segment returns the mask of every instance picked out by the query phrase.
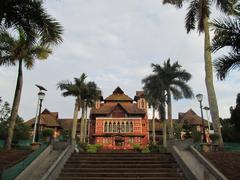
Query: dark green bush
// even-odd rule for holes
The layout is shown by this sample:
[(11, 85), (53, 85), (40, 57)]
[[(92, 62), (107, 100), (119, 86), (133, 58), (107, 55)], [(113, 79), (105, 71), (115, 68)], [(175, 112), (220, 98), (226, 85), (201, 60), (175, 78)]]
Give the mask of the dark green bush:
[(45, 137), (53, 137), (54, 132), (53, 129), (47, 128), (48, 129), (44, 129), (42, 132), (42, 136)]

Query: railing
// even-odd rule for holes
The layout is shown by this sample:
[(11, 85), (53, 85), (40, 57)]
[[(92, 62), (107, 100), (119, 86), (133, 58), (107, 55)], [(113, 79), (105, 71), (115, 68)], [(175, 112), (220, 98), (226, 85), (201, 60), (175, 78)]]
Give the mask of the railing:
[(2, 172), (0, 172), (0, 179), (3, 180), (11, 180), (13, 179), (19, 174), (34, 160), (47, 148), (48, 144), (42, 144), (39, 149), (35, 150), (34, 152), (30, 154), (22, 161), (7, 169), (2, 170)]

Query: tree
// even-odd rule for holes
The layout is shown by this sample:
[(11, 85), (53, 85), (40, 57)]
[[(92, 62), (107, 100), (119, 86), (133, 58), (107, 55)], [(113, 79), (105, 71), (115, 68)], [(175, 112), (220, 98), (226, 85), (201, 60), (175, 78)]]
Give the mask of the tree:
[(36, 36), (40, 36), (40, 41), (45, 43), (56, 44), (60, 43), (62, 41), (62, 37), (61, 37), (63, 29), (61, 25), (52, 17), (47, 13), (43, 6), (43, 0), (0, 0), (0, 28), (11, 28), (16, 29), (21, 28), (26, 34), (30, 42), (34, 40)]
[(92, 107), (96, 104), (94, 103), (99, 99), (101, 95), (101, 91), (100, 90), (95, 82), (91, 81), (92, 82), (88, 82), (86, 86), (86, 91), (83, 96), (82, 96), (85, 101), (83, 104), (84, 105), (82, 109), (82, 110), (86, 111), (82, 114), (84, 114), (83, 119), (83, 121), (81, 121), (81, 129), (83, 138), (83, 142), (87, 142), (87, 128), (88, 130), (87, 124), (88, 126), (87, 117), (87, 113), (88, 107)]
[(32, 69), (34, 65), (35, 60), (37, 59), (41, 60), (46, 59), (51, 52), (51, 51), (47, 45), (42, 45), (41, 42), (29, 42), (26, 35), (22, 29), (18, 29), (18, 39), (13, 36), (7, 31), (3, 29), (0, 32), (0, 66), (4, 65), (7, 66), (13, 66), (17, 64), (18, 62), (18, 70), (17, 83), (11, 112), (10, 121), (8, 132), (8, 136), (6, 146), (7, 149), (10, 150), (12, 141), (14, 128), (16, 121), (17, 116), (20, 102), (21, 95), (23, 84), (23, 73), (22, 69), (23, 63), (27, 69)]
[(169, 131), (170, 138), (171, 140), (174, 136), (173, 131), (172, 110), (172, 95), (175, 100), (178, 100), (184, 98), (191, 98), (193, 97), (193, 93), (191, 88), (187, 85), (187, 83), (191, 78), (191, 74), (186, 71), (186, 70), (182, 69), (181, 65), (178, 64), (178, 62), (174, 62), (172, 65), (169, 58), (168, 60), (163, 63), (163, 67), (157, 64), (152, 64), (153, 70), (153, 71), (161, 80), (164, 85), (164, 87), (166, 91), (167, 99), (166, 103), (167, 103), (168, 110), (167, 112), (168, 116), (168, 120), (170, 128), (169, 127), (170, 133)]
[(235, 128), (240, 129), (240, 93), (237, 94), (236, 102), (236, 106), (233, 110), (231, 114), (231, 118), (230, 119), (233, 124), (234, 124)]
[(73, 83), (70, 81), (62, 81), (57, 84), (57, 88), (59, 88), (62, 92), (63, 90), (62, 94), (64, 97), (71, 96), (75, 97), (76, 98), (75, 102), (73, 119), (72, 134), (71, 139), (73, 143), (75, 143), (77, 126), (78, 116), (78, 112), (82, 106), (83, 98), (82, 99), (83, 92), (86, 92), (86, 85), (85, 81), (87, 77), (85, 73), (81, 73), (83, 74), (78, 78), (74, 78), (74, 82)]
[[(167, 145), (167, 136), (166, 117), (165, 107), (166, 99), (166, 93), (164, 85), (159, 77), (160, 76), (154, 75), (156, 74), (151, 74), (142, 80), (142, 81), (144, 85), (143, 89), (146, 96), (146, 99), (152, 101), (155, 99), (157, 101), (154, 101), (154, 107), (158, 109), (159, 115), (159, 119), (163, 121), (163, 146), (166, 147)], [(155, 130), (156, 129), (153, 129), (153, 133)]]
[(240, 15), (237, 17), (226, 17), (222, 19), (220, 19), (214, 20), (213, 24), (214, 28), (214, 35), (212, 47), (213, 52), (215, 52), (221, 49), (226, 48), (230, 48), (231, 52), (228, 53), (228, 55), (224, 55), (218, 58), (214, 61), (214, 65), (217, 73), (217, 77), (221, 80), (224, 80), (230, 71), (236, 69), (240, 69)]
[[(199, 33), (204, 33), (204, 51), (205, 73), (205, 82), (207, 90), (211, 116), (212, 118), (214, 130), (219, 136), (219, 145), (223, 147), (223, 141), (221, 133), (221, 129), (220, 125), (218, 105), (217, 102), (216, 95), (213, 82), (212, 61), (211, 54), (210, 35), (209, 30), (209, 19), (210, 13), (211, 15), (210, 8), (211, 4), (215, 3), (217, 8), (224, 12), (229, 12), (230, 5), (228, 0), (219, 0), (215, 1), (211, 0), (191, 0), (189, 4), (188, 11), (185, 18), (185, 26), (188, 34), (191, 30), (195, 30), (197, 24), (197, 29)], [(177, 8), (181, 8), (184, 2), (188, 2), (189, 1), (179, 0), (163, 0), (163, 4), (171, 4), (176, 6)]]

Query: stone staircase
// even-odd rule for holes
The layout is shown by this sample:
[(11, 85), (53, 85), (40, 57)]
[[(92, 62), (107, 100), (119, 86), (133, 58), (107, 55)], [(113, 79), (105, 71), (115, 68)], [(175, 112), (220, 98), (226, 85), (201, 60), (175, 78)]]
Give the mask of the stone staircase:
[(124, 180), (156, 180), (160, 179), (169, 180), (173, 180), (186, 179), (183, 173), (175, 160), (170, 153), (160, 154), (152, 154), (130, 153), (99, 153), (95, 154), (79, 153), (73, 153), (65, 165), (57, 179), (60, 180), (73, 180), (77, 179), (86, 180)]

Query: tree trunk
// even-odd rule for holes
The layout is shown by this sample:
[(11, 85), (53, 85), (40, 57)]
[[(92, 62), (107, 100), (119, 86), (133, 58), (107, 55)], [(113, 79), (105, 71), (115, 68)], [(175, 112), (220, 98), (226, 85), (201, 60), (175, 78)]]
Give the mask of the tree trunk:
[(173, 126), (172, 113), (172, 109), (171, 94), (169, 89), (167, 92), (167, 105), (168, 113), (167, 111), (168, 115), (168, 120), (169, 134), (169, 138), (172, 139), (173, 139), (174, 135), (173, 134)]
[(212, 66), (211, 51), (210, 38), (208, 17), (205, 17), (204, 20), (204, 31), (205, 35), (204, 44), (204, 50), (205, 68), (205, 76), (206, 74), (205, 81), (207, 89), (209, 105), (210, 109), (211, 116), (212, 118), (214, 131), (219, 135), (219, 143), (220, 147), (223, 147), (223, 141), (221, 133), (221, 129), (220, 125), (219, 114), (218, 106), (215, 92), (213, 82), (213, 75)]
[(165, 102), (164, 102), (160, 104), (159, 109), (160, 114), (160, 118), (163, 122), (163, 145), (166, 149), (167, 145), (167, 128), (166, 115), (165, 106)]
[(77, 100), (76, 99), (74, 110), (73, 124), (72, 127), (72, 135), (71, 140), (72, 138), (72, 143), (75, 143), (76, 137), (77, 126), (78, 118), (78, 112), (79, 108), (78, 107), (79, 105)]
[(153, 144), (156, 144), (156, 134), (155, 121), (155, 107), (153, 107), (153, 111), (152, 124), (152, 132)]
[(22, 60), (19, 60), (18, 76), (17, 81), (13, 103), (11, 113), (9, 124), (7, 140), (6, 145), (6, 149), (9, 150), (11, 149), (11, 147), (14, 131), (16, 120), (18, 113), (18, 111), (20, 103), (21, 95), (23, 84), (23, 79), (22, 64)]
[(82, 105), (82, 112), (81, 121), (80, 136), (80, 141), (81, 143), (84, 142), (84, 126), (85, 122), (84, 124), (85, 114), (85, 103), (83, 100)]
[(88, 131), (87, 133), (87, 129), (88, 125), (87, 127), (88, 122), (87, 115), (87, 106), (85, 103), (85, 114), (84, 127), (84, 142), (87, 142), (88, 137), (87, 139), (88, 136), (87, 135)]

